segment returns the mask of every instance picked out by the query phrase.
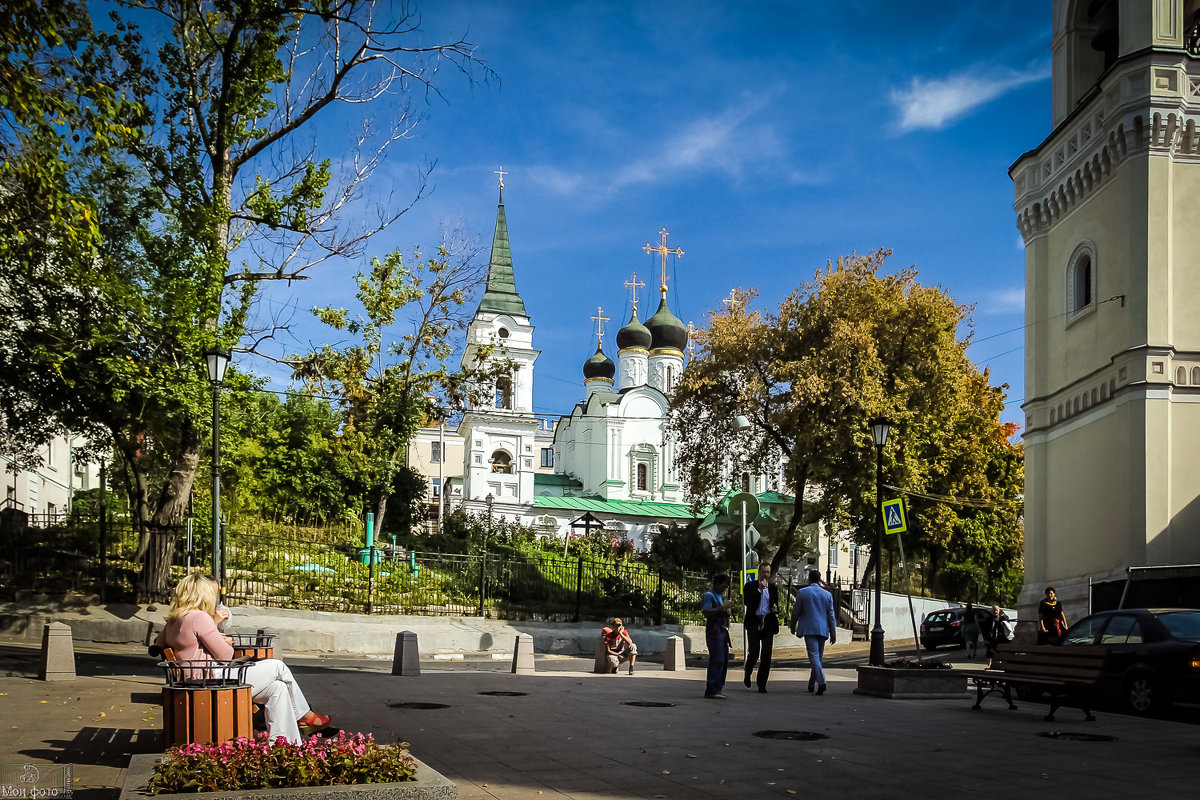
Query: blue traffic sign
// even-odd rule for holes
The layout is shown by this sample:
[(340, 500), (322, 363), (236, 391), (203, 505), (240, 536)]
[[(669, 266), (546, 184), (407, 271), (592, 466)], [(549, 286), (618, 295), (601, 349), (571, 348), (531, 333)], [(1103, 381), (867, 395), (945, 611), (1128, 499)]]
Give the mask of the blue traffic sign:
[(902, 533), (907, 531), (906, 514), (902, 498), (882, 502), (882, 511), (885, 533), (890, 534)]

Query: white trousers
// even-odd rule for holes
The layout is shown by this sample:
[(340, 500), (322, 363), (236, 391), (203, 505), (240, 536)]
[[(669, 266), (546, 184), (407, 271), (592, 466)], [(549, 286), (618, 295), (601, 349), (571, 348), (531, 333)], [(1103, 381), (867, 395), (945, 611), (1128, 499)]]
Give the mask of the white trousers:
[(247, 683), (251, 686), (253, 701), (263, 707), (271, 742), (281, 735), (290, 743), (298, 744), (302, 741), (298, 724), (298, 720), (310, 711), (310, 707), (288, 666), (278, 659), (266, 659), (255, 662), (245, 672)]

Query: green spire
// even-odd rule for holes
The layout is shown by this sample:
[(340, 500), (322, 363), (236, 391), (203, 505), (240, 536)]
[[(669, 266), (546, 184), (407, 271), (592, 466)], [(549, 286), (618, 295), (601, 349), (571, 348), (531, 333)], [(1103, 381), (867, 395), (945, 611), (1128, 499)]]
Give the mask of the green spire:
[(522, 298), (516, 291), (506, 219), (501, 191), (497, 214), (486, 288), (477, 312), (488, 312), (528, 317)]

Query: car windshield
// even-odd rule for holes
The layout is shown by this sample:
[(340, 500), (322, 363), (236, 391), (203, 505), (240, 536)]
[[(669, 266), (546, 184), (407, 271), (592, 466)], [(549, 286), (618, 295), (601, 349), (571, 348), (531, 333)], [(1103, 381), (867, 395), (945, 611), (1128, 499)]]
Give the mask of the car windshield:
[(1158, 617), (1173, 638), (1191, 641), (1200, 641), (1200, 611), (1182, 611), (1160, 614)]

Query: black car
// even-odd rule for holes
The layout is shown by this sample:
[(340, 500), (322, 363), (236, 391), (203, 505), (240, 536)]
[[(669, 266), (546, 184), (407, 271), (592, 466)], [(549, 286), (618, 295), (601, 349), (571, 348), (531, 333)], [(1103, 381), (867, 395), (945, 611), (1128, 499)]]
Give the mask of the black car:
[[(964, 607), (937, 610), (928, 614), (921, 621), (919, 638), (922, 647), (930, 651), (942, 645), (965, 646), (962, 632), (963, 621), (968, 610)], [(990, 609), (976, 607), (972, 609), (976, 616), (981, 633), (985, 635), (991, 628), (993, 615)]]
[(1082, 618), (1069, 628), (1064, 639), (1064, 646), (1104, 648), (1107, 656), (1098, 688), (1101, 694), (1118, 700), (1130, 711), (1140, 714), (1162, 709), (1174, 702), (1200, 702), (1200, 609), (1122, 609), (1102, 612)]

